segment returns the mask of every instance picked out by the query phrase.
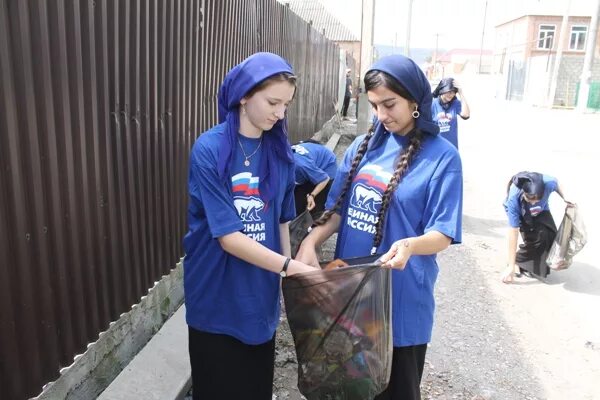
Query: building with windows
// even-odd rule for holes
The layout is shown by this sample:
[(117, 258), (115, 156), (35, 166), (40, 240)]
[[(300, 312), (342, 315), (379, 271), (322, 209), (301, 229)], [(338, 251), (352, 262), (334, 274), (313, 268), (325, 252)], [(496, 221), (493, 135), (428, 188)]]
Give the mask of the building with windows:
[[(574, 107), (576, 103), (577, 91), (581, 76), (587, 41), (589, 37), (591, 16), (572, 15), (568, 17), (567, 37), (563, 44), (554, 99), (550, 99), (550, 85), (560, 39), (563, 15), (523, 15), (496, 25), (495, 30), (496, 36), (493, 66), (493, 72), (501, 77), (497, 89), (497, 96), (512, 100), (518, 100), (537, 105), (550, 105), (568, 107)], [(600, 84), (600, 37), (596, 43), (593, 67), (591, 96), (598, 96), (598, 88)]]

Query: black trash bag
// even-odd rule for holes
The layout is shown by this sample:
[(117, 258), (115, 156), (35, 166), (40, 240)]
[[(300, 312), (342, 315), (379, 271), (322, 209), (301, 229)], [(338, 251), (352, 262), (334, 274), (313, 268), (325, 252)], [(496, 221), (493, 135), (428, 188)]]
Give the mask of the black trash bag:
[(289, 229), (290, 233), (291, 253), (292, 258), (295, 257), (300, 245), (302, 241), (308, 234), (313, 223), (313, 219), (309, 211), (306, 210), (299, 214), (296, 218), (290, 222)]
[(572, 264), (573, 258), (585, 245), (587, 241), (587, 236), (585, 227), (582, 219), (579, 214), (577, 205), (565, 208), (565, 213), (559, 228), (555, 239), (550, 250), (546, 261), (550, 268), (557, 270), (567, 269)]
[(282, 286), (288, 322), (294, 339), (298, 364), (298, 389), (309, 400), (370, 400), (386, 389), (390, 378), (393, 349), (391, 326), (391, 270), (382, 268), (374, 262), (379, 256), (344, 260), (351, 266), (325, 271), (313, 271), (295, 275), (283, 279)]

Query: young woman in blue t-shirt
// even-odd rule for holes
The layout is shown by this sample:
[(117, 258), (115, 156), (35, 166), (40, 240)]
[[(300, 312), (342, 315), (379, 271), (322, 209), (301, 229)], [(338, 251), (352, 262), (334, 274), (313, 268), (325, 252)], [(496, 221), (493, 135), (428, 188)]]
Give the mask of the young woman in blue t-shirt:
[[(504, 206), (508, 219), (509, 227), (508, 236), (508, 257), (507, 268), (502, 277), (503, 283), (512, 283), (515, 275), (520, 276), (522, 272), (538, 278), (544, 278), (549, 274), (550, 270), (546, 262), (546, 258), (557, 233), (557, 229), (549, 207), (549, 197), (551, 193), (557, 192), (569, 207), (574, 204), (566, 200), (556, 178), (536, 172), (523, 171), (513, 176), (510, 180), (507, 187), (507, 196), (504, 202)], [(519, 231), (523, 242), (517, 250)]]
[(459, 116), (464, 120), (470, 118), (470, 110), (461, 85), (453, 78), (448, 77), (441, 80), (436, 88), (433, 92), (432, 111), (432, 118), (438, 125), (440, 129), (440, 135), (458, 148), (458, 122), (457, 117)]
[(461, 241), (462, 193), (462, 165), (457, 149), (438, 135), (438, 127), (431, 118), (431, 88), (420, 68), (411, 59), (396, 55), (383, 58), (374, 64), (364, 78), (365, 89), (376, 116), (376, 122), (366, 135), (360, 136), (348, 149), (338, 171), (326, 205), (327, 210), (301, 245), (296, 259), (317, 266), (316, 248), (337, 231), (336, 257), (344, 258), (368, 255), (374, 253), (385, 253), (381, 258), (384, 267), (392, 268), (393, 352), (391, 379), (388, 388), (376, 399), (420, 399), (420, 386), (427, 345), (431, 338), (434, 309), (433, 289), (438, 273), (436, 254), (450, 245)]
[(280, 308), (280, 277), (315, 269), (296, 260), (290, 261), (290, 248), (288, 222), (295, 217), (293, 194), (294, 186), (294, 165), (285, 127), (285, 112), (294, 96), (296, 79), (290, 65), (279, 56), (269, 53), (256, 53), (229, 71), (219, 91), (218, 99), (220, 123), (202, 134), (196, 141), (190, 154), (188, 223), (189, 229), (184, 239), (184, 281), (186, 318), (189, 329), (189, 345), (194, 399), (271, 399), (274, 367), (275, 330), (279, 322)]

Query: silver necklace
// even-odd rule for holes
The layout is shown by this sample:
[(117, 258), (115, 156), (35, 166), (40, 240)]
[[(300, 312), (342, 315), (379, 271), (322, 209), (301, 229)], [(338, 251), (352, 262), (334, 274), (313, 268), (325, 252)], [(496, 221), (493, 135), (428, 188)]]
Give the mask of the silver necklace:
[(257, 153), (257, 152), (260, 148), (262, 144), (262, 139), (263, 137), (261, 135), (261, 139), (258, 146), (256, 148), (251, 154), (247, 155), (241, 142), (239, 138), (239, 136), (237, 139), (245, 159), (244, 164), (246, 167), (250, 166), (250, 158)]

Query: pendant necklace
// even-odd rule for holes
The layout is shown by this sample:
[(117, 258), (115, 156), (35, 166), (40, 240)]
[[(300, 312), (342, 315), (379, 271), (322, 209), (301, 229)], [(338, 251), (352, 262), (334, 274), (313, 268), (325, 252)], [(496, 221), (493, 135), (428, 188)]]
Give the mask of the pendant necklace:
[(245, 159), (244, 164), (246, 167), (250, 166), (250, 158), (257, 153), (262, 144), (262, 137), (263, 139), (262, 135), (260, 141), (256, 148), (251, 154), (247, 155), (241, 142), (239, 138), (239, 136), (237, 139)]

